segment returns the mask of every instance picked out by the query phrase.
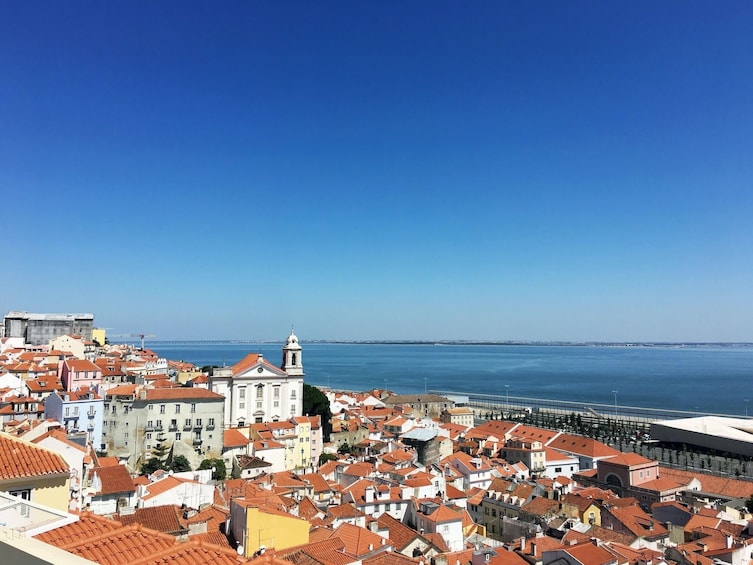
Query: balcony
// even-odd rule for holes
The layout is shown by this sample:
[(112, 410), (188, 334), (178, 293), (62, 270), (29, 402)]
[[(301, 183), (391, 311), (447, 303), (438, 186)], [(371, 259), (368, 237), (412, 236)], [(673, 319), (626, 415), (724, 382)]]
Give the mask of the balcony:
[(190, 425), (184, 425), (183, 430), (183, 431), (188, 432), (192, 430), (194, 428)]
[(194, 438), (193, 441), (193, 445), (196, 446), (200, 446), (203, 442), (201, 438)]
[(86, 414), (89, 419), (94, 419), (96, 415), (96, 413), (92, 412)]
[(155, 430), (155, 427), (152, 425), (148, 425), (144, 428), (146, 432), (151, 432)]
[(89, 422), (87, 426), (87, 430), (89, 431), (93, 431), (95, 427), (94, 423), (93, 422)]
[(200, 424), (195, 424), (193, 427), (194, 430), (199, 431), (202, 429), (202, 425)]
[(176, 425), (170, 425), (168, 429), (169, 432), (177, 432), (178, 430), (178, 426)]
[(206, 426), (206, 430), (211, 431), (215, 429), (215, 425), (213, 424), (207, 424)]

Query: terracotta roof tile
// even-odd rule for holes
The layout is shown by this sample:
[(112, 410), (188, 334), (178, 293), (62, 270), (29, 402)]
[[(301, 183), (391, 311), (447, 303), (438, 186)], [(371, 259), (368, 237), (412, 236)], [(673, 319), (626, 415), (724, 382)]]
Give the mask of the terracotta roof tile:
[(179, 506), (173, 505), (166, 505), (153, 507), (136, 508), (134, 512), (130, 514), (119, 514), (118, 519), (123, 525), (140, 524), (145, 527), (167, 534), (175, 536), (188, 530), (185, 521), (182, 517), (182, 511)]
[(120, 522), (85, 511), (81, 513), (78, 520), (72, 523), (49, 530), (34, 537), (39, 540), (54, 546), (60, 547), (108, 532), (114, 531), (123, 528)]
[(92, 538), (74, 541), (60, 548), (69, 552), (102, 565), (133, 565), (133, 563), (146, 557), (150, 557), (176, 544), (176, 538), (133, 524), (114, 531), (108, 531)]
[(96, 474), (101, 482), (102, 488), (98, 494), (103, 495), (122, 493), (131, 493), (135, 492), (136, 488), (130, 475), (127, 469), (124, 465), (114, 465), (116, 466), (100, 467), (92, 469), (92, 475)]
[(4, 433), (0, 433), (0, 480), (17, 479), (27, 477), (39, 477), (49, 475), (69, 474), (70, 468), (62, 456), (48, 449), (14, 437)]

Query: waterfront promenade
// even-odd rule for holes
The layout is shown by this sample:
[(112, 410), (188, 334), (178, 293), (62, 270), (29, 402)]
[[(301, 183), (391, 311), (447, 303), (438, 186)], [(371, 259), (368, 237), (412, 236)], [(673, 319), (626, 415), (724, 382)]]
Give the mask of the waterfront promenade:
[(428, 392), (455, 399), (466, 399), (465, 403), (482, 419), (488, 413), (501, 414), (505, 417), (522, 417), (528, 414), (545, 413), (556, 416), (564, 416), (575, 414), (588, 421), (595, 422), (610, 420), (630, 421), (636, 424), (649, 424), (656, 421), (714, 415), (728, 418), (730, 414), (717, 414), (706, 412), (676, 410), (630, 406), (616, 404), (593, 403), (502, 395), (496, 395), (446, 390), (432, 390)]

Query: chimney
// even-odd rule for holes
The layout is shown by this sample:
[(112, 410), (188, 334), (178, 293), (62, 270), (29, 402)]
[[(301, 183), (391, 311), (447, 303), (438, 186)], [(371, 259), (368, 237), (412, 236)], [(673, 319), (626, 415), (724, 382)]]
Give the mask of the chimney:
[(733, 546), (733, 536), (730, 534), (726, 534), (725, 539), (726, 537), (726, 547), (727, 549), (731, 549)]
[(526, 546), (526, 540), (525, 536), (521, 536), (519, 544), (519, 549), (521, 552), (525, 552)]

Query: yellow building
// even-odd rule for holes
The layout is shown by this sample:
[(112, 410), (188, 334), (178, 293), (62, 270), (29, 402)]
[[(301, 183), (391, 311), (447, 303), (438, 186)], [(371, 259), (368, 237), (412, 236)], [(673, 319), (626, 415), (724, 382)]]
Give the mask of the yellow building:
[(91, 341), (95, 342), (101, 346), (104, 346), (106, 342), (106, 330), (103, 328), (92, 328), (92, 336)]
[(67, 511), (69, 506), (70, 492), (70, 467), (60, 454), (6, 434), (0, 432), (0, 491), (58, 510)]
[(297, 439), (293, 454), (294, 468), (304, 468), (311, 465), (311, 420), (307, 417), (295, 417), (291, 419), (295, 425)]
[(260, 504), (258, 500), (235, 499), (231, 500), (231, 528), (235, 539), (240, 542), (239, 551), (244, 557), (252, 557), (260, 548), (280, 550), (308, 543), (310, 525), (307, 521), (289, 514), (269, 505)]

